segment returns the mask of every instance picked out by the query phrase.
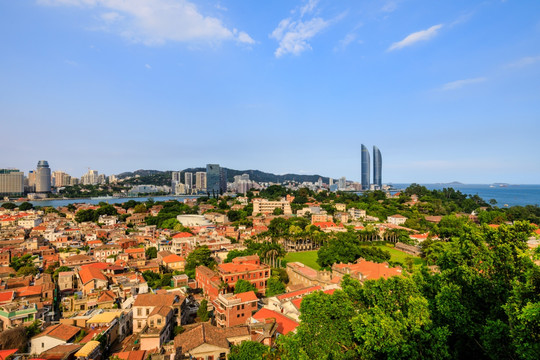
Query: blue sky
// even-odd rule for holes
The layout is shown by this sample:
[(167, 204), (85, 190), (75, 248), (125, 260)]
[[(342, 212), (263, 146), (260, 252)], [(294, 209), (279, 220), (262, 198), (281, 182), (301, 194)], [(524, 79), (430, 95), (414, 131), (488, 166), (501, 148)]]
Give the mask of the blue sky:
[(80, 177), (89, 167), (108, 174), (141, 169), (171, 170), (216, 163), (234, 169), (256, 169), (277, 173), (306, 173), (360, 180), (360, 144), (377, 145), (383, 154), (383, 182), (443, 182), (455, 180), (470, 183), (540, 183), (538, 139), (540, 127), (540, 1), (534, 0), (440, 0), (212, 1), (158, 0), (0, 0), (0, 167), (16, 167), (28, 172), (41, 159), (48, 160), (53, 170), (63, 170)]

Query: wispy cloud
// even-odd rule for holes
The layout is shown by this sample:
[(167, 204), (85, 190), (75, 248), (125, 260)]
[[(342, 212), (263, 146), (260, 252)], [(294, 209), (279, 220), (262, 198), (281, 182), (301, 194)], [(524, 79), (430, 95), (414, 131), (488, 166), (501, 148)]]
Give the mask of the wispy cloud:
[(77, 6), (83, 9), (90, 9), (101, 13), (98, 17), (101, 23), (99, 29), (117, 34), (134, 42), (138, 42), (148, 45), (159, 45), (168, 42), (206, 42), (235, 41), (240, 43), (251, 44), (255, 42), (246, 32), (228, 28), (221, 20), (215, 17), (203, 15), (193, 2), (186, 0), (51, 0), (37, 0), (39, 4), (51, 6)]
[(385, 3), (381, 9), (381, 11), (386, 12), (391, 12), (395, 11), (398, 7), (398, 1), (394, 0), (390, 0)]
[(148, 69), (152, 69), (152, 68), (149, 64), (145, 64), (145, 68)]
[(336, 21), (339, 17), (332, 20), (326, 20), (320, 17), (313, 17), (310, 19), (303, 19), (315, 12), (319, 0), (309, 0), (302, 6), (292, 11), (293, 15), (298, 14), (295, 18), (289, 17), (282, 20), (270, 35), (270, 37), (278, 41), (279, 45), (273, 54), (278, 58), (289, 53), (294, 55), (298, 55), (307, 50), (311, 49), (309, 41), (327, 27), (334, 21)]
[(459, 89), (465, 86), (469, 85), (483, 82), (487, 81), (487, 78), (483, 77), (480, 77), (476, 78), (464, 79), (451, 82), (444, 84), (441, 88), (442, 91), (454, 90)]
[(540, 62), (540, 56), (527, 56), (507, 65), (506, 67), (511, 68), (518, 68), (527, 66), (532, 65), (538, 62)]
[(427, 29), (412, 33), (407, 36), (402, 40), (394, 43), (389, 47), (388, 51), (391, 51), (401, 49), (405, 47), (410, 46), (419, 42), (425, 41), (429, 40), (433, 38), (437, 35), (439, 30), (443, 27), (443, 24), (437, 24)]

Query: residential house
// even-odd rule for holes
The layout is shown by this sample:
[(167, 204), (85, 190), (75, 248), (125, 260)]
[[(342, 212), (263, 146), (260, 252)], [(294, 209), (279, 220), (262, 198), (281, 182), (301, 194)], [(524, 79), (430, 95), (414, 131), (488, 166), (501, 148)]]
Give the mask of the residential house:
[(39, 355), (43, 352), (48, 350), (56, 346), (74, 342), (75, 339), (82, 329), (78, 327), (64, 324), (56, 324), (48, 327), (41, 333), (33, 337), (30, 341), (30, 354)]
[(257, 309), (257, 305), (258, 299), (256, 295), (253, 291), (236, 294), (231, 293), (225, 294), (220, 294), (213, 303), (215, 309), (214, 314), (216, 321), (218, 327), (229, 327), (246, 324), (249, 319)]

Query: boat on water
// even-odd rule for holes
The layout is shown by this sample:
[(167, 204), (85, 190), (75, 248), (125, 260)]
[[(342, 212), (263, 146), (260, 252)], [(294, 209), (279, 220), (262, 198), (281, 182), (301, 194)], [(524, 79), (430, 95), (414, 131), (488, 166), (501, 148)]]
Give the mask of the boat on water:
[(103, 200), (114, 199), (114, 197), (110, 196), (101, 196), (99, 197), (92, 197), (91, 200)]
[(495, 186), (493, 185), (489, 185), (490, 188), (495, 188)]

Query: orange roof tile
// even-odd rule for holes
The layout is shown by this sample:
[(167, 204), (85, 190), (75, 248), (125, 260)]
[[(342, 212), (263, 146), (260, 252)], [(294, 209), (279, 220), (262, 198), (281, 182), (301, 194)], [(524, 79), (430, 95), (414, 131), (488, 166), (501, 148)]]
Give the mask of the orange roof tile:
[(282, 334), (285, 335), (292, 331), (294, 331), (299, 324), (299, 323), (282, 314), (266, 308), (263, 308), (253, 315), (253, 318), (259, 321), (263, 321), (266, 319), (275, 319), (276, 323), (278, 324), (277, 331)]

